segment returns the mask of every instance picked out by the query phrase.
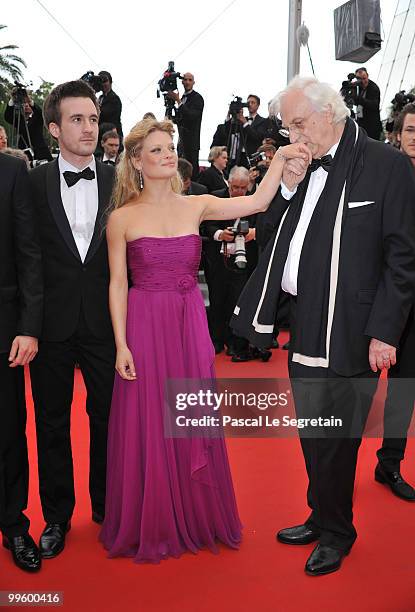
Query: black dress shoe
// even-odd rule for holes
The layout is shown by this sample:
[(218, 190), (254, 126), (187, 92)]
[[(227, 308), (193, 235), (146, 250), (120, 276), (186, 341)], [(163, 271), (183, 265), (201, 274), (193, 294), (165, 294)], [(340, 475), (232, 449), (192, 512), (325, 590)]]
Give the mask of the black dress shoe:
[(269, 348), (273, 349), (277, 349), (279, 348), (279, 344), (277, 340), (275, 338), (272, 340), (271, 347)]
[(226, 355), (231, 357), (235, 355), (235, 350), (232, 346), (228, 346), (228, 347), (226, 351)]
[(289, 350), (290, 346), (290, 341), (289, 341), (285, 343), (282, 348), (284, 350)]
[(22, 535), (9, 538), (3, 535), (3, 546), (12, 552), (13, 559), (16, 566), (25, 571), (30, 572), (36, 572), (40, 570), (41, 566), (41, 559), (39, 550), (31, 536), (27, 533)]
[(325, 545), (317, 544), (307, 561), (305, 567), (305, 571), (308, 575), (313, 576), (328, 574), (337, 571), (341, 566), (342, 561), (349, 551), (343, 551), (335, 549)]
[(315, 527), (305, 524), (292, 527), (283, 529), (278, 532), (276, 536), (277, 540), (282, 543), (286, 544), (303, 545), (311, 543), (319, 539), (320, 535), (320, 531)]
[(102, 524), (104, 520), (104, 515), (98, 512), (93, 511), (92, 514), (92, 521), (98, 524)]
[(375, 480), (380, 483), (388, 485), (394, 494), (402, 499), (409, 501), (415, 501), (415, 489), (403, 479), (399, 471), (388, 472), (378, 463), (375, 470)]
[(223, 343), (215, 342), (214, 341), (213, 346), (214, 344), (215, 354), (219, 354), (223, 351), (224, 347)]
[(47, 523), (41, 535), (39, 545), (41, 556), (44, 558), (54, 558), (64, 550), (65, 544), (65, 538), (67, 533), (71, 527), (70, 521), (60, 523)]

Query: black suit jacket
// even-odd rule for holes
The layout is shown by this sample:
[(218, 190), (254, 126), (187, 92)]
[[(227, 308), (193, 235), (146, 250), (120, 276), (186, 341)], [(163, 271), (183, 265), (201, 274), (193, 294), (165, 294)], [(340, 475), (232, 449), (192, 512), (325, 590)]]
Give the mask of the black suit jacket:
[(373, 81), (369, 80), (366, 90), (365, 97), (360, 96), (356, 101), (356, 103), (361, 104), (363, 108), (363, 117), (356, 120), (359, 126), (363, 127), (369, 136), (374, 139), (379, 140), (382, 127), (380, 116), (380, 91), (378, 86)]
[(36, 230), (36, 223), (32, 200), (31, 200), (28, 174), (25, 162), (4, 154), (0, 154), (0, 316), (0, 352), (9, 352), (12, 341), (16, 335), (24, 335), (39, 337), (41, 328), (43, 295), (41, 257), (40, 247)]
[[(51, 161), (52, 157), (44, 137), (44, 125), (42, 111), (36, 104), (33, 107), (33, 114), (27, 121), (27, 125), (31, 143), (33, 148), (34, 158), (38, 160), (44, 159)], [(22, 150), (30, 147), (27, 136), (23, 113), (20, 113), (19, 137), (18, 146)], [(4, 117), (9, 124), (13, 125), (14, 113), (14, 107), (7, 105), (5, 110)]]
[(93, 237), (84, 263), (81, 259), (62, 203), (60, 188), (60, 175), (57, 159), (49, 164), (39, 166), (30, 173), (36, 211), (40, 229), (43, 269), (45, 282), (44, 291), (44, 313), (41, 339), (51, 341), (63, 341), (70, 337), (76, 330), (82, 308), (88, 327), (94, 335), (100, 338), (111, 338), (112, 332), (108, 301), (109, 274), (107, 248), (104, 225), (106, 210), (109, 204), (114, 176), (114, 167), (96, 162), (99, 201), (98, 210)]
[(180, 105), (177, 110), (177, 122), (180, 140), (186, 153), (192, 150), (198, 151), (200, 148), (200, 132), (204, 103), (203, 97), (197, 91), (192, 91), (187, 95), (187, 99), (185, 103)]
[(99, 124), (107, 123), (111, 123), (116, 126), (117, 132), (122, 143), (123, 135), (121, 121), (122, 103), (118, 95), (111, 89), (106, 95), (102, 94), (99, 98), (100, 110)]
[[(369, 370), (368, 351), (370, 339), (375, 338), (397, 347), (414, 301), (415, 283), (415, 179), (413, 169), (407, 157), (392, 147), (368, 138), (365, 146), (354, 167), (349, 200), (344, 207), (337, 287), (330, 346), (330, 368), (342, 376), (353, 376)], [(290, 206), (296, 206), (296, 197), (301, 198), (301, 187), (290, 202)], [(297, 325), (304, 325), (304, 321), (297, 321)], [(274, 280), (280, 283), (281, 277)]]
[(190, 186), (186, 195), (200, 195), (207, 194), (208, 190), (206, 186), (201, 184), (197, 182), (191, 181)]
[(256, 152), (261, 145), (266, 133), (267, 127), (267, 119), (257, 114), (251, 124), (244, 127), (242, 125), (242, 132), (244, 136), (246, 151), (249, 157)]

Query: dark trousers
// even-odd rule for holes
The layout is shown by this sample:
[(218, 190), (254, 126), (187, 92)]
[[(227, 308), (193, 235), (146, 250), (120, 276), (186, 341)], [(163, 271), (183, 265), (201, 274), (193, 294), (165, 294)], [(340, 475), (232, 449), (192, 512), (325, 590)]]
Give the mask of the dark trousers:
[(415, 393), (415, 326), (414, 313), (412, 312), (401, 339), (397, 354), (397, 363), (390, 368), (388, 375), (388, 388), (384, 411), (384, 437), (382, 446), (377, 452), (379, 461), (386, 471), (400, 471), (400, 463), (404, 457), (407, 440), (407, 433), (411, 422), (414, 409)]
[(178, 153), (180, 157), (183, 157), (192, 164), (193, 170), (191, 180), (196, 182), (199, 175), (199, 149), (195, 149), (193, 145), (181, 140), (178, 145)]
[(87, 391), (86, 409), (89, 417), (90, 433), (90, 463), (89, 486), (92, 510), (104, 516), (105, 499), (107, 434), (114, 375), (115, 351), (113, 339), (100, 339), (91, 334), (81, 313), (79, 325), (74, 335), (62, 342), (40, 342), (38, 355), (31, 365), (32, 390), (35, 405), (40, 495), (45, 522), (64, 522), (71, 518), (75, 503), (75, 499), (70, 431), (70, 416), (73, 397), (74, 373), (75, 363), (79, 363)]
[(212, 342), (220, 344), (226, 344), (233, 347), (237, 353), (247, 349), (248, 343), (245, 339), (235, 336), (229, 326), (229, 323), (240, 294), (246, 283), (247, 277), (246, 273), (239, 273), (228, 270), (225, 266), (222, 256), (218, 257), (210, 257), (208, 253), (205, 259), (205, 277), (207, 282), (209, 294), (209, 326)]
[(28, 532), (30, 522), (23, 512), (27, 507), (29, 471), (28, 466), (27, 444), (25, 431), (26, 423), (26, 413), (24, 379), (24, 371), (23, 367), (9, 368), (8, 354), (1, 353), (0, 358), (0, 531), (9, 538)]
[(289, 359), (289, 370), (298, 418), (321, 416), (325, 418), (333, 416), (342, 420), (342, 428), (331, 427), (309, 430), (299, 430), (301, 443), (309, 482), (307, 493), (307, 502), (312, 512), (306, 522), (315, 525), (321, 532), (320, 543), (347, 552), (353, 544), (357, 536), (353, 521), (353, 495), (357, 458), (363, 432), (377, 386), (378, 375), (369, 370), (357, 377), (349, 378), (341, 377), (329, 368), (309, 367), (292, 362), (292, 352), (295, 345), (295, 303), (291, 303), (291, 339)]

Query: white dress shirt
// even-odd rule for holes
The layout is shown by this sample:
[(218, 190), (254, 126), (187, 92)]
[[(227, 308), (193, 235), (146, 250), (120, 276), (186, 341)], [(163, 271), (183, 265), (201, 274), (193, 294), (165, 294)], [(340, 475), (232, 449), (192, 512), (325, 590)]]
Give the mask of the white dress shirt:
[[(324, 188), (328, 174), (321, 166), (311, 174), (307, 190), (299, 221), (290, 243), (288, 255), (286, 260), (282, 278), (281, 287), (284, 291), (294, 296), (297, 296), (297, 281), (300, 258), (306, 233), (315, 209), (317, 203)], [(290, 200), (296, 192), (297, 188), (293, 191), (289, 191), (285, 185), (281, 182), (281, 194), (285, 199)], [(339, 142), (332, 146), (326, 155), (330, 155), (334, 157), (338, 147)]]
[(110, 161), (114, 163), (115, 165), (117, 158), (117, 156), (113, 157), (112, 158), (107, 156), (105, 152), (102, 159), (102, 163), (105, 163), (106, 161)]
[[(91, 160), (85, 167), (80, 169), (73, 166), (60, 155), (58, 159), (58, 163), (60, 172), (60, 186), (63, 205), (76, 245), (82, 261), (84, 261), (92, 239), (98, 210), (98, 188), (96, 174), (96, 164), (93, 155)], [(86, 168), (88, 167), (95, 172), (95, 178), (91, 180), (80, 179), (76, 184), (69, 188), (63, 175), (64, 171), (80, 172)]]

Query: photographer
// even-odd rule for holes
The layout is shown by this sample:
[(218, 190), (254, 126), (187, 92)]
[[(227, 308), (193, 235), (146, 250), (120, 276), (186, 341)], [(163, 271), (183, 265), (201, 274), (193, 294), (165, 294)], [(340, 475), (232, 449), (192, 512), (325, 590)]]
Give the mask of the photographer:
[[(391, 366), (388, 373), (388, 386), (384, 412), (384, 437), (382, 447), (377, 451), (378, 463), (375, 472), (375, 479), (389, 487), (396, 496), (408, 501), (415, 501), (415, 489), (402, 478), (400, 471), (400, 464), (404, 458), (407, 440), (407, 434), (413, 414), (415, 397), (415, 313), (413, 305), (407, 323), (399, 343), (396, 364)], [(395, 133), (402, 153), (408, 157), (412, 164), (415, 178), (415, 103), (410, 103), (405, 106), (394, 122)]]
[[(229, 327), (229, 321), (239, 296), (248, 279), (250, 271), (250, 263), (254, 268), (257, 258), (257, 251), (254, 236), (255, 215), (245, 219), (249, 221), (249, 232), (245, 235), (247, 267), (243, 269), (237, 269), (234, 262), (235, 257), (231, 253), (235, 240), (235, 234), (229, 227), (235, 224), (230, 220), (222, 221), (211, 221), (203, 222), (200, 229), (200, 233), (205, 239), (203, 243), (203, 250), (205, 266), (205, 275), (209, 291), (209, 322), (211, 337), (217, 354), (223, 351), (225, 343), (228, 347), (227, 354), (232, 356), (232, 362), (247, 361), (252, 358), (249, 353), (247, 340), (234, 336)], [(231, 198), (246, 195), (249, 182), (248, 169), (235, 166), (231, 171), (229, 179), (229, 186), (213, 193), (217, 197)], [(225, 242), (227, 246), (228, 256), (223, 253)]]
[(44, 130), (42, 111), (33, 101), (29, 96), (27, 90), (21, 86), (17, 86), (12, 89), (12, 96), (5, 110), (4, 118), (9, 124), (13, 126), (15, 132), (12, 137), (12, 139), (18, 136), (17, 147), (22, 150), (31, 149), (33, 152), (33, 159), (51, 161), (52, 157), (44, 137), (43, 128)]
[(238, 113), (238, 119), (243, 128), (243, 133), (246, 153), (250, 157), (258, 148), (265, 137), (267, 123), (267, 119), (258, 114), (258, 109), (260, 105), (260, 98), (256, 95), (250, 94), (247, 99), (249, 116), (245, 117), (242, 110)]
[(184, 89), (184, 93), (181, 99), (177, 91), (170, 91), (166, 94), (178, 104), (176, 112), (176, 122), (178, 126), (179, 137), (178, 150), (179, 156), (185, 158), (192, 164), (193, 170), (192, 180), (196, 181), (199, 173), (199, 163), (200, 133), (204, 102), (203, 97), (193, 89), (195, 83), (193, 74), (188, 72), (183, 75), (182, 81)]
[(122, 104), (120, 98), (112, 89), (112, 75), (107, 71), (100, 71), (98, 75), (101, 79), (102, 93), (99, 97), (100, 112), (99, 121), (100, 126), (104, 123), (111, 123), (115, 125), (122, 146), (123, 135), (121, 121)]
[(249, 192), (254, 192), (254, 186), (260, 183), (268, 169), (277, 150), (276, 147), (271, 144), (265, 144), (260, 146), (254, 155), (250, 157), (251, 166), (249, 170), (250, 182)]
[(378, 86), (368, 78), (367, 69), (363, 67), (356, 70), (355, 73), (360, 82), (356, 85), (353, 101), (357, 107), (356, 114), (356, 120), (359, 126), (363, 127), (369, 136), (375, 140), (379, 140), (382, 129), (380, 117), (380, 91)]

